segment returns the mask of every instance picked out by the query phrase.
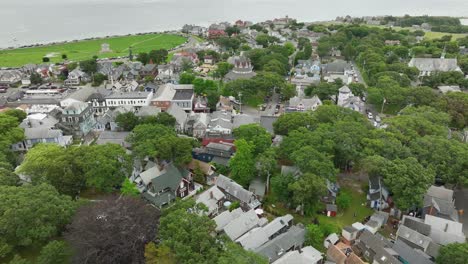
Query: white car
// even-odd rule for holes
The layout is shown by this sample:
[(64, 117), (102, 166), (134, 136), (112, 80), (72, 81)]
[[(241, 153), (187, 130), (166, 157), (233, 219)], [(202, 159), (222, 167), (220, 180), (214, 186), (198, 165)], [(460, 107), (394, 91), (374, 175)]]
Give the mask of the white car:
[(375, 127), (379, 127), (379, 125), (375, 120), (373, 123), (374, 128)]
[(368, 114), (368, 118), (371, 119), (373, 119), (373, 115), (370, 111)]

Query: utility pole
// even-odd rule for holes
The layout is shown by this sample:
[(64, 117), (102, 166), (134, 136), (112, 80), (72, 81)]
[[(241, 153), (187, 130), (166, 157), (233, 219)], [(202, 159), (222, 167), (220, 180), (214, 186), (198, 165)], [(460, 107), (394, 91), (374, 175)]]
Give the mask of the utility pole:
[(242, 114), (242, 102), (241, 98), (242, 96), (242, 92), (239, 92), (238, 96), (239, 95), (240, 110), (240, 114)]
[(381, 110), (382, 115), (383, 114), (384, 106), (386, 102), (386, 98), (383, 98), (383, 100)]

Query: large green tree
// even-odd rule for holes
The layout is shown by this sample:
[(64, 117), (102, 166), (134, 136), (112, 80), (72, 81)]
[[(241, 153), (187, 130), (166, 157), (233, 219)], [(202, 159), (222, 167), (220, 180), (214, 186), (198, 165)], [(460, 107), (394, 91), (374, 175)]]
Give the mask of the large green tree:
[(45, 246), (43, 247), (37, 260), (37, 264), (61, 264), (68, 263), (71, 255), (71, 252), (65, 242), (55, 240), (50, 242)]
[(234, 129), (233, 133), (236, 139), (236, 140), (243, 139), (251, 143), (254, 147), (254, 155), (260, 154), (270, 147), (271, 143), (271, 136), (266, 129), (262, 127), (258, 124), (246, 124), (248, 125), (243, 125), (235, 129)]
[(15, 249), (19, 247), (38, 246), (60, 233), (69, 222), (75, 211), (75, 204), (70, 197), (64, 195), (60, 195), (53, 187), (47, 184), (42, 184), (38, 185), (30, 185), (21, 187), (9, 186), (0, 186), (0, 233), (2, 234), (0, 238), (0, 257), (4, 257)]
[(254, 146), (250, 143), (243, 139), (235, 140), (236, 151), (235, 156), (231, 158), (229, 162), (229, 166), (231, 170), (231, 175), (232, 179), (241, 185), (248, 186), (250, 182), (255, 176), (255, 159), (253, 154), (254, 150)]
[(466, 264), (467, 262), (468, 250), (468, 243), (452, 243), (454, 244), (449, 244), (441, 247), (439, 254), (436, 259), (436, 263), (439, 264), (451, 263), (452, 264)]
[(305, 173), (295, 182), (289, 185), (288, 188), (292, 193), (292, 199), (295, 205), (300, 205), (302, 213), (303, 215), (304, 211), (308, 212), (312, 211), (313, 207), (317, 202), (321, 196), (326, 194), (327, 188), (325, 179), (319, 176), (309, 173)]

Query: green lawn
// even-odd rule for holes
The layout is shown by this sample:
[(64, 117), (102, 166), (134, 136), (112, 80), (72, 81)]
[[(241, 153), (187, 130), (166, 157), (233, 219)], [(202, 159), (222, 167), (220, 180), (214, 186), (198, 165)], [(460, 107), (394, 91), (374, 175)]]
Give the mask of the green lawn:
[(426, 32), (425, 37), (425, 38), (430, 39), (437, 39), (442, 37), (446, 35), (451, 35), (452, 37), (452, 39), (458, 39), (463, 38), (467, 36), (468, 36), (468, 34), (461, 34), (453, 33), (435, 32)]
[[(169, 34), (145, 34), (147, 35), (126, 36), (92, 40), (87, 40), (69, 43), (28, 48), (23, 48), (11, 50), (0, 50), (0, 67), (10, 67), (21, 66), (30, 63), (41, 63), (44, 56), (49, 56), (52, 62), (62, 62), (61, 54), (66, 54), (69, 60), (78, 61), (88, 59), (95, 55), (101, 58), (115, 57), (128, 55), (130, 45), (135, 55), (139, 52), (147, 52), (153, 49), (170, 49), (179, 45), (185, 42), (186, 38), (177, 35)], [(111, 52), (104, 53), (100, 53), (102, 43), (106, 43), (110, 45)]]

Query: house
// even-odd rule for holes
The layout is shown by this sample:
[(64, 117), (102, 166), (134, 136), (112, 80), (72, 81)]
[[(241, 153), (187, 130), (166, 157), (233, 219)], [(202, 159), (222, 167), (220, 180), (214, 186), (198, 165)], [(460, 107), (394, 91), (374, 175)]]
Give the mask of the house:
[(351, 242), (357, 239), (358, 235), (360, 231), (361, 230), (359, 230), (351, 225), (352, 226), (346, 226), (342, 229), (342, 233), (341, 234), (344, 239), (346, 239), (346, 241)]
[(242, 209), (241, 208), (237, 208), (231, 211), (227, 210), (221, 213), (212, 219), (215, 221), (216, 225), (215, 231), (217, 232), (221, 232), (224, 228), (228, 224), (235, 219), (239, 217), (244, 213)]
[(233, 127), (232, 120), (232, 115), (230, 112), (224, 111), (216, 111), (211, 114), (210, 120), (206, 134), (208, 134), (211, 136), (216, 136), (231, 135)]
[(178, 85), (176, 89), (175, 93), (171, 101), (171, 104), (175, 104), (177, 105), (185, 111), (192, 111), (193, 107), (194, 96), (194, 92), (193, 85)]
[(365, 262), (355, 254), (350, 246), (342, 242), (340, 242), (336, 244), (331, 244), (327, 249), (326, 255), (328, 260), (333, 262), (337, 264), (365, 264)]
[(119, 130), (118, 124), (116, 123), (116, 119), (119, 114), (125, 114), (123, 113), (133, 112), (133, 111), (132, 107), (128, 106), (119, 106), (114, 109), (110, 109), (106, 111), (103, 115), (97, 117), (96, 123), (95, 130), (102, 131), (106, 130), (115, 131)]
[(185, 125), (185, 130), (188, 135), (191, 135), (196, 138), (203, 138), (208, 127), (209, 121), (209, 115), (206, 113), (191, 113), (187, 120), (186, 127)]
[(286, 232), (281, 234), (259, 247), (253, 250), (255, 252), (267, 258), (270, 262), (274, 262), (279, 259), (288, 252), (302, 248), (305, 240), (305, 235), (306, 231), (303, 227), (298, 225), (294, 225), (289, 228)]
[(185, 130), (185, 126), (187, 121), (188, 115), (184, 110), (177, 105), (175, 103), (168, 108), (166, 112), (171, 115), (176, 119), (176, 126), (175, 128), (177, 132), (184, 132)]
[(265, 180), (260, 177), (256, 177), (250, 182), (249, 187), (249, 191), (250, 191), (261, 200), (262, 200), (266, 193), (266, 184)]
[(234, 241), (252, 229), (256, 227), (263, 226), (267, 220), (264, 217), (263, 219), (259, 218), (257, 214), (254, 209), (252, 209), (243, 213), (238, 217), (234, 219), (226, 225), (223, 229), (224, 233), (233, 241)]
[(90, 79), (88, 75), (84, 72), (79, 69), (80, 68), (76, 68), (70, 72), (69, 73), (67, 78), (64, 82), (64, 85), (75, 86), (76, 86), (80, 85), (81, 82), (86, 82), (90, 81)]
[(412, 58), (407, 66), (412, 67), (416, 67), (420, 72), (419, 76), (429, 76), (437, 72), (442, 72), (455, 71), (462, 72), (457, 62), (456, 58), (451, 59), (441, 58)]
[(131, 107), (136, 112), (141, 108), (145, 106), (149, 106), (154, 93), (150, 92), (115, 92), (105, 97), (106, 104), (108, 109), (114, 109), (119, 106), (127, 106)]
[(332, 82), (336, 79), (342, 79), (344, 84), (349, 84), (352, 80), (352, 76), (353, 68), (351, 64), (343, 60), (338, 59), (330, 63), (323, 65), (322, 69), (322, 73), (325, 81)]
[(374, 234), (378, 232), (382, 226), (386, 224), (388, 220), (389, 214), (385, 212), (381, 211), (376, 211), (370, 218), (368, 222), (365, 224), (365, 228), (369, 231)]
[(233, 69), (228, 73), (224, 76), (225, 81), (231, 81), (241, 79), (249, 79), (257, 75), (254, 71), (253, 73), (253, 67), (251, 63), (250, 59), (242, 55), (239, 56), (235, 56), (228, 59), (228, 63), (232, 64), (233, 65)]
[(216, 181), (216, 185), (219, 189), (225, 193), (227, 200), (232, 201), (236, 201), (240, 202), (240, 207), (246, 210), (254, 209), (260, 206), (260, 203), (252, 192), (246, 190), (240, 185), (229, 178), (223, 175), (219, 175)]
[(400, 225), (397, 231), (396, 236), (396, 241), (400, 240), (414, 249), (419, 250), (434, 258), (438, 256), (438, 253), (440, 249), (440, 245), (434, 242), (431, 238), (416, 231), (404, 225)]
[[(90, 89), (94, 91), (93, 92), (87, 99), (86, 102), (87, 102), (92, 105), (93, 111), (95, 116), (100, 116), (104, 114), (107, 110), (107, 106), (105, 98), (111, 94), (112, 92), (111, 90), (103, 88), (96, 88), (94, 89)], [(85, 89), (89, 89), (90, 88), (83, 88)]]
[(199, 59), (197, 53), (189, 51), (182, 51), (180, 52), (174, 53), (174, 54), (171, 60), (171, 64), (173, 64), (178, 68), (180, 69), (183, 65), (185, 63), (190, 63), (194, 65), (196, 65), (199, 63)]
[(290, 81), (291, 83), (292, 84), (296, 86), (297, 95), (302, 96), (304, 95), (304, 91), (308, 86), (313, 85), (320, 83), (320, 77), (313, 77), (305, 75), (299, 75), (301, 76), (296, 76), (292, 77)]
[(327, 236), (324, 240), (323, 244), (324, 248), (328, 248), (330, 245), (334, 245), (338, 243), (340, 240), (340, 239), (336, 233), (331, 233), (331, 234)]
[(322, 105), (322, 103), (320, 99), (316, 96), (313, 97), (308, 99), (296, 96), (291, 98), (290, 97), (289, 104), (286, 109), (287, 112), (298, 112), (311, 111), (315, 111), (318, 107)]
[(326, 207), (326, 212), (328, 217), (335, 217), (337, 213), (337, 205), (333, 204), (327, 204)]
[(93, 88), (86, 87), (78, 89), (77, 90), (69, 94), (63, 99), (60, 102), (60, 107), (65, 108), (72, 104), (76, 102), (87, 103), (89, 99), (93, 94), (97, 92), (97, 89)]
[(259, 247), (280, 234), (285, 232), (292, 224), (293, 217), (289, 214), (284, 216), (276, 218), (265, 226), (253, 229), (236, 240), (236, 242), (240, 243), (243, 248), (247, 250), (251, 250)]
[(323, 260), (322, 254), (317, 250), (311, 246), (307, 246), (299, 250), (290, 251), (283, 255), (280, 259), (276, 260), (273, 264), (288, 264), (292, 263), (299, 264), (317, 264), (322, 263), (322, 258)]
[(196, 199), (196, 203), (201, 203), (205, 205), (208, 209), (208, 216), (214, 216), (218, 214), (220, 208), (222, 207), (225, 200), (225, 196), (223, 192), (216, 186), (213, 186), (207, 190), (199, 195)]
[(215, 39), (225, 36), (227, 36), (227, 34), (224, 30), (220, 29), (209, 29), (208, 32), (208, 37), (211, 39)]
[(22, 78), (23, 75), (22, 75), (21, 71), (17, 70), (0, 70), (0, 84), (11, 85), (16, 83), (21, 82)]
[(210, 111), (210, 109), (208, 105), (208, 100), (206, 97), (202, 96), (197, 96), (194, 101), (194, 104), (193, 111), (197, 113), (209, 113)]
[(87, 135), (94, 127), (96, 125), (96, 121), (93, 115), (92, 107), (88, 103), (78, 102), (73, 102), (62, 110), (62, 114), (60, 122), (55, 126), (58, 128), (63, 130), (66, 134), (73, 135), (79, 137), (83, 137)]
[(355, 245), (358, 250), (362, 253), (362, 257), (370, 263), (377, 264), (402, 264), (397, 258), (397, 253), (392, 250), (392, 244), (390, 241), (379, 234), (372, 234), (369, 230), (364, 230), (363, 232), (357, 240)]
[(381, 178), (382, 177), (378, 177), (374, 176), (376, 177), (369, 177), (369, 190), (367, 196), (367, 200), (369, 200), (371, 208), (379, 210), (380, 209), (385, 209), (389, 207), (389, 192), (387, 188), (385, 187)]
[(158, 72), (158, 66), (152, 63), (149, 63), (142, 67), (142, 68), (140, 72), (140, 76), (144, 78), (148, 77), (153, 78), (157, 76)]
[(423, 207), (422, 212), (424, 217), (427, 215), (431, 215), (436, 216), (458, 222), (459, 220), (458, 212), (455, 208), (455, 203), (453, 194), (453, 190), (447, 189), (444, 187), (431, 186), (428, 190), (424, 197), (423, 203)]
[[(143, 106), (137, 110), (134, 111), (136, 111), (135, 114), (137, 117), (143, 117), (156, 116), (160, 114), (161, 113), (161, 109), (158, 108), (150, 105), (148, 106)], [(133, 110), (132, 108), (129, 109)]]
[(195, 148), (192, 153), (193, 154), (193, 158), (204, 162), (209, 162), (222, 165), (227, 166), (231, 157), (234, 152), (234, 145), (231, 143), (224, 143), (226, 142), (217, 143), (213, 142), (208, 144), (202, 148)]
[(360, 97), (354, 95), (347, 85), (345, 85), (339, 89), (339, 94), (338, 96), (337, 105), (346, 108), (348, 108), (355, 111), (363, 113), (365, 110), (365, 104), (361, 99)]
[(428, 264), (434, 264), (434, 262), (432, 261), (430, 256), (423, 252), (419, 250), (416, 250), (409, 246), (404, 242), (401, 240), (396, 240), (392, 248), (398, 255), (398, 259), (403, 263)]
[(187, 196), (190, 192), (194, 190), (194, 184), (192, 174), (188, 170), (176, 167), (174, 164), (168, 164), (164, 169), (160, 171), (160, 175), (157, 175), (157, 171), (155, 172), (157, 176), (151, 179), (151, 182), (147, 185), (147, 189), (143, 194), (143, 198), (144, 198), (157, 207), (161, 208), (165, 205), (167, 205), (174, 201), (177, 197), (182, 198)]
[(158, 73), (157, 74), (157, 79), (162, 81), (167, 80), (172, 80), (175, 76), (175, 66), (172, 64), (167, 64), (163, 65), (158, 65), (157, 68)]
[(219, 100), (216, 106), (216, 110), (219, 111), (231, 112), (234, 108), (233, 104), (230, 98), (228, 97), (220, 96)]
[(215, 171), (215, 167), (212, 165), (208, 163), (193, 159), (192, 160), (188, 165), (189, 170), (194, 174), (197, 167), (201, 169), (206, 178), (206, 182), (203, 182), (209, 185), (214, 185), (218, 174)]
[(124, 132), (106, 131), (102, 131), (99, 135), (99, 136), (96, 142), (97, 145), (102, 145), (110, 143), (113, 144), (117, 144), (125, 148), (130, 148), (131, 145), (126, 140), (130, 133), (131, 132)]
[(70, 145), (72, 142), (72, 136), (64, 136), (62, 131), (54, 127), (58, 122), (58, 120), (51, 116), (47, 114), (38, 113), (27, 116), (25, 120), (24, 119), (20, 125), (20, 127), (24, 129), (24, 133), (25, 139), (22, 141), (12, 145), (12, 149), (15, 151), (27, 151), (31, 148), (36, 144), (41, 143), (54, 143), (59, 145), (63, 147)]
[(385, 40), (385, 45), (390, 46), (396, 46), (400, 45), (400, 40)]

